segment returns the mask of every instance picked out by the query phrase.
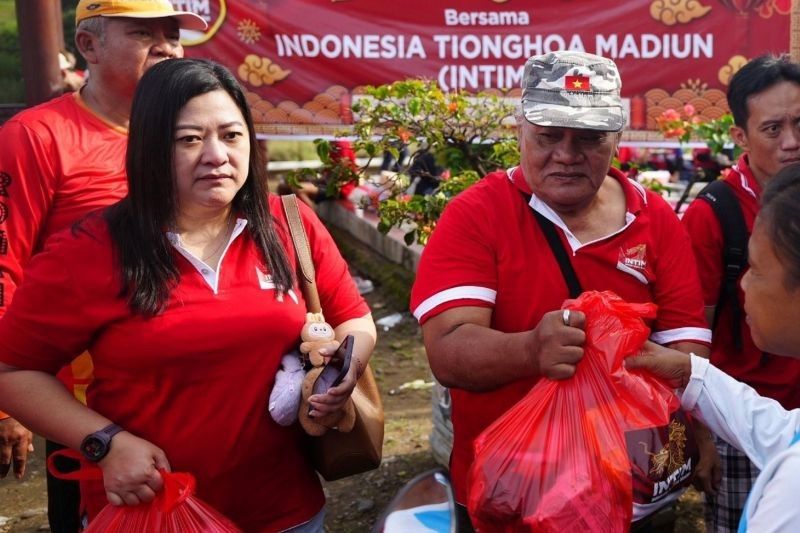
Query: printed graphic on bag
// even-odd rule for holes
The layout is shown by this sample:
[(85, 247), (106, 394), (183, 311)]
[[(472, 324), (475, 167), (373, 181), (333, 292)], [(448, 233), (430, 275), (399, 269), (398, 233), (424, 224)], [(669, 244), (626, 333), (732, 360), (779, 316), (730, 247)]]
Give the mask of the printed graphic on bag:
[(699, 458), (699, 452), (694, 439), (694, 433), (688, 416), (683, 411), (677, 411), (671, 415), (670, 423), (665, 426), (626, 433), (626, 442), (632, 466), (633, 482), (633, 504), (649, 504), (664, 503), (673, 499), (667, 496), (677, 496), (689, 485), (690, 479)]

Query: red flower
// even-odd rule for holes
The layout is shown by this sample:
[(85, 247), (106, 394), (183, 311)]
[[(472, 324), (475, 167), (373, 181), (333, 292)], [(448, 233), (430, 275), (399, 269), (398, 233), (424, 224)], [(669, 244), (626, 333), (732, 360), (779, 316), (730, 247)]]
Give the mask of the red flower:
[(411, 136), (411, 134), (407, 129), (403, 128), (399, 128), (398, 131), (398, 136), (402, 141), (404, 143), (408, 143), (409, 140)]

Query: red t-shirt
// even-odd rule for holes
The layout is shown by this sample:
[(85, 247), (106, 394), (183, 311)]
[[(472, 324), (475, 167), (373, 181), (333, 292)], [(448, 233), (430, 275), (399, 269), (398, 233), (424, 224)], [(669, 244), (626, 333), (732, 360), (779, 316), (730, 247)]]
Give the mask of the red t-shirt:
[(54, 233), (68, 227), (88, 212), (111, 204), (125, 196), (127, 189), (125, 166), (127, 130), (112, 127), (89, 110), (76, 91), (17, 114), (0, 128), (0, 201), (5, 205), (0, 210), (0, 228), (8, 246), (0, 248), (0, 271), (4, 274), (0, 280), (0, 317), (4, 313), (22, 279), (23, 268), (34, 254), (41, 250), (46, 239)]
[[(666, 344), (681, 341), (710, 342), (710, 333), (705, 324), (701, 294), (688, 238), (670, 207), (658, 196), (611, 169), (611, 175), (622, 184), (627, 204), (627, 227), (607, 237), (582, 245), (571, 234), (558, 216), (534, 195), (529, 206), (522, 193), (531, 194), (520, 168), (492, 173), (454, 199), (444, 212), (422, 255), (411, 298), (411, 309), (421, 323), (447, 309), (466, 306), (479, 306), (492, 308), (491, 328), (505, 332), (533, 330), (545, 313), (559, 308), (569, 295), (561, 270), (531, 211), (535, 209), (555, 223), (566, 249), (574, 251), (571, 260), (584, 290), (611, 290), (630, 302), (655, 302), (659, 306), (657, 318), (651, 323), (653, 340)], [(474, 393), (455, 388), (451, 390), (454, 445), (451, 457), (451, 470), (458, 502), (466, 502), (466, 480), (472, 460), (472, 442), (481, 432), (528, 392), (536, 379), (521, 379), (487, 393)], [(503, 364), (502, 354), (498, 354), (498, 364)]]
[[(23, 270), (33, 255), (39, 252), (49, 236), (71, 225), (88, 212), (112, 204), (127, 194), (125, 163), (127, 130), (106, 123), (86, 107), (76, 91), (17, 114), (0, 128), (0, 318), (4, 315), (23, 276)], [(82, 356), (73, 367), (66, 366), (60, 377), (81, 399), (91, 373), (91, 361)]]
[[(88, 405), (132, 433), (152, 442), (163, 449), (174, 471), (189, 471), (197, 477), (197, 496), (236, 522), (244, 531), (281, 531), (309, 520), (325, 503), (318, 478), (309, 462), (300, 426), (279, 427), (267, 413), (268, 400), (282, 356), (297, 348), (307, 309), (299, 288), (279, 299), (270, 283), (264, 283), (266, 269), (247, 230), (238, 235), (227, 250), (221, 264), (216, 295), (195, 267), (177, 251), (172, 254), (181, 276), (162, 314), (148, 319), (132, 315), (119, 295), (119, 273), (105, 221), (94, 215), (84, 222), (85, 233), (62, 232), (50, 239), (44, 251), (32, 258), (24, 283), (0, 325), (0, 361), (13, 366), (53, 373), (86, 348), (92, 353), (96, 375), (87, 392)], [(369, 312), (328, 232), (308, 207), (300, 206), (311, 246), (322, 308), (333, 326)], [(91, 519), (106, 503), (101, 482), (82, 483), (82, 495)], [(281, 235), (293, 267), (296, 257), (285, 229)], [(272, 213), (282, 213), (279, 197), (269, 198)]]
[[(763, 353), (753, 342), (748, 324), (743, 317), (739, 325), (743, 344), (741, 352), (733, 345), (731, 309), (729, 304), (716, 311), (719, 315), (714, 333), (710, 358), (713, 364), (735, 378), (748, 384), (757, 390), (761, 395), (775, 399), (788, 409), (800, 407), (800, 360)], [(705, 305), (716, 306), (723, 277), (723, 236), (720, 223), (707, 201), (699, 200), (691, 203), (682, 218), (683, 223), (690, 235), (702, 285)], [(747, 228), (750, 234), (759, 208), (761, 187), (752, 174), (746, 154), (722, 177), (733, 189), (741, 207)], [(739, 288), (739, 303), (744, 305), (744, 292)]]

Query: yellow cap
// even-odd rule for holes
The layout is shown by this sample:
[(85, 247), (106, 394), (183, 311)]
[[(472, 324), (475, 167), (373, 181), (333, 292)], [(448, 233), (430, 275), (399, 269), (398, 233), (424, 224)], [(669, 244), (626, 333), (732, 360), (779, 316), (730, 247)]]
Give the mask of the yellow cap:
[(146, 18), (157, 18), (172, 17), (178, 20), (181, 28), (186, 29), (203, 31), (208, 27), (205, 20), (197, 14), (185, 11), (176, 11), (169, 0), (80, 0), (76, 9), (76, 25), (82, 20), (96, 16), (113, 17)]

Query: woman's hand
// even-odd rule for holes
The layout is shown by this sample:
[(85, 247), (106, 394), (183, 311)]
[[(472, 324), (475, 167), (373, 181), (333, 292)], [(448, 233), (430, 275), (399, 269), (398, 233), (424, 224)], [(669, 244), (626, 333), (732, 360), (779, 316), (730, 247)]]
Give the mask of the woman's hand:
[(356, 358), (352, 358), (350, 366), (347, 373), (340, 384), (331, 388), (324, 394), (316, 394), (309, 397), (309, 403), (313, 409), (309, 414), (312, 418), (324, 416), (328, 414), (333, 413), (343, 408), (355, 388), (362, 365)]
[(337, 411), (343, 408), (356, 386), (358, 379), (365, 370), (375, 345), (376, 339), (376, 332), (372, 317), (369, 313), (364, 316), (346, 321), (335, 328), (336, 339), (343, 340), (349, 333), (355, 337), (349, 370), (340, 384), (329, 389), (327, 393), (309, 396), (309, 404), (314, 409), (308, 414), (312, 417), (320, 417)]
[(159, 469), (170, 471), (170, 465), (163, 451), (151, 443), (124, 431), (114, 436), (109, 454), (98, 463), (103, 471), (103, 476), (107, 499), (110, 503), (117, 506), (126, 505), (135, 505), (152, 501), (157, 493), (163, 488), (163, 481)]
[(639, 354), (625, 358), (625, 365), (628, 370), (635, 369), (645, 370), (666, 381), (673, 387), (678, 388), (685, 387), (691, 377), (691, 360), (689, 354), (667, 348), (647, 340)]

